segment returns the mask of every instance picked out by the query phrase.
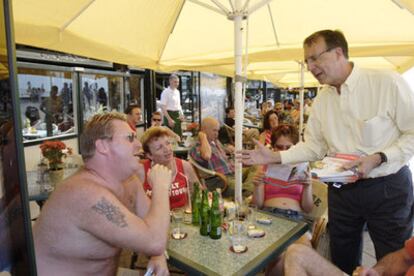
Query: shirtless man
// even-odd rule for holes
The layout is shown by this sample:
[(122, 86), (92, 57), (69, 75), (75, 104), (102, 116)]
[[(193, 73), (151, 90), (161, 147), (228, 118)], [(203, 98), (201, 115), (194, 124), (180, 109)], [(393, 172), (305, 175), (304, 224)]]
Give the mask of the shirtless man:
[(135, 135), (126, 122), (125, 115), (118, 113), (96, 114), (87, 124), (81, 138), (80, 146), (85, 165), (79, 172), (61, 183), (46, 203), (33, 229), (38, 275), (116, 275), (117, 263), (122, 248), (152, 256), (148, 266), (153, 268), (157, 275), (168, 275), (164, 252), (168, 238), (169, 216), (169, 207), (168, 192), (171, 181), (171, 172), (163, 166), (154, 166), (148, 176), (150, 184), (157, 183), (153, 185), (152, 202), (148, 200), (137, 177), (134, 175), (138, 168), (138, 163), (135, 155), (141, 146)]

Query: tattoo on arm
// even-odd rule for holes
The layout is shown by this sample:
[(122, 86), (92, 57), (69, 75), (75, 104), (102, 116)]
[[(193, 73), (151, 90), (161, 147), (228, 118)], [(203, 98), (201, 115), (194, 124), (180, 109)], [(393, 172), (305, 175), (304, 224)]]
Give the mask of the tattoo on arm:
[(95, 204), (92, 208), (93, 210), (99, 214), (104, 215), (107, 219), (109, 221), (118, 226), (122, 228), (128, 226), (128, 225), (125, 219), (125, 215), (120, 211), (119, 207), (113, 205), (110, 201), (103, 197), (102, 197), (100, 201)]

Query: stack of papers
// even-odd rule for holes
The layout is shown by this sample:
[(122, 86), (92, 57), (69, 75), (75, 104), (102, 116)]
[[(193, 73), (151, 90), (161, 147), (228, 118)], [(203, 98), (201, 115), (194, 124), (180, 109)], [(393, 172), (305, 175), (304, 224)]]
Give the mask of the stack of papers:
[(331, 182), (348, 183), (352, 183), (358, 180), (358, 175), (355, 169), (344, 170), (343, 166), (347, 163), (361, 157), (359, 155), (338, 153), (331, 156), (325, 157), (323, 160), (314, 162), (311, 166), (311, 172), (312, 178), (316, 178), (323, 182)]
[(307, 161), (302, 163), (294, 164), (288, 164), (278, 165), (274, 164), (268, 165), (265, 174), (264, 182), (267, 184), (281, 186), (288, 186), (292, 185), (301, 184), (309, 181), (309, 175), (308, 171), (309, 169), (309, 165)]

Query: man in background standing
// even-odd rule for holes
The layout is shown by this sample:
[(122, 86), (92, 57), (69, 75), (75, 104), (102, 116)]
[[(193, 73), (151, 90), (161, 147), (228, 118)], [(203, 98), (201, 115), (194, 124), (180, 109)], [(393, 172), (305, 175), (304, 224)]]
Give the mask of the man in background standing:
[(177, 75), (173, 74), (169, 78), (169, 87), (165, 89), (161, 94), (160, 102), (162, 111), (164, 116), (164, 124), (173, 130), (177, 135), (182, 136), (181, 121), (184, 121), (184, 117), (181, 105), (180, 98), (180, 93), (178, 89), (179, 83), (179, 79)]

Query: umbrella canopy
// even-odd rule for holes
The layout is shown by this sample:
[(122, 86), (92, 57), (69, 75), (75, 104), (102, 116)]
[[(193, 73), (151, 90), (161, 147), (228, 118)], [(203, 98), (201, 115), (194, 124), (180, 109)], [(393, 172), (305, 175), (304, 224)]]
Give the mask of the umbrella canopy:
[[(241, 149), (243, 107), (242, 88), (243, 77), (242, 64), (242, 42), (249, 53), (244, 73), (250, 78), (265, 79), (281, 84), (289, 82), (288, 74), (298, 72), (298, 63), (301, 64), (301, 87), (304, 81), (301, 44), (305, 37), (317, 30), (326, 29), (342, 29), (350, 43), (352, 56), (360, 58), (378, 58), (388, 66), (396, 70), (406, 70), (414, 64), (414, 30), (408, 27), (414, 25), (414, 17), (407, 11), (402, 9), (390, 0), (350, 0), (346, 1), (334, 0), (210, 0), (152, 0), (69, 0), (65, 1), (45, 0), (13, 0), (16, 37), (18, 43), (141, 67), (169, 71), (181, 69), (213, 72), (233, 76), (235, 80), (236, 136), (235, 142), (236, 150)], [(241, 163), (235, 163), (235, 199), (241, 202)], [(303, 99), (303, 88), (300, 96)], [(243, 33), (247, 39), (243, 40)]]
[[(166, 71), (181, 69), (212, 72), (230, 76), (234, 75), (234, 47), (233, 22), (220, 12), (224, 9), (229, 11), (233, 8), (228, 0), (151, 0), (69, 0), (65, 1), (45, 0), (13, 0), (16, 43), (60, 51), (129, 65)], [(249, 14), (248, 27), (249, 77), (255, 79), (265, 79), (284, 86), (298, 86), (298, 61), (303, 59), (302, 42), (305, 37), (315, 31), (323, 29), (341, 29), (349, 41), (351, 58), (362, 67), (386, 68), (402, 72), (414, 65), (414, 16), (407, 10), (401, 8), (391, 0), (329, 0), (251, 0), (247, 3), (250, 10), (260, 3), (268, 4)], [(305, 84), (315, 85), (316, 81), (310, 75), (305, 75)], [(202, 5), (214, 6), (212, 10)]]

